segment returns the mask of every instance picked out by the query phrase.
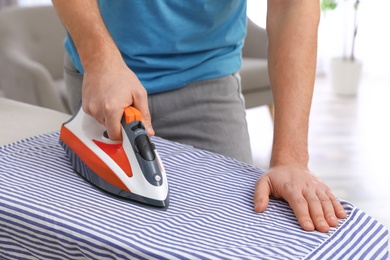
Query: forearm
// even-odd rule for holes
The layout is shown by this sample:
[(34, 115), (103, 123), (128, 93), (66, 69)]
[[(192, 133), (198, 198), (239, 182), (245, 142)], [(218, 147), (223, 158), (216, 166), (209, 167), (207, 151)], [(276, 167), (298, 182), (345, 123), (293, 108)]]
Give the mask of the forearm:
[(272, 155), (271, 160), (271, 166), (278, 164), (292, 164), (307, 165), (308, 161), (308, 151), (307, 147), (308, 131), (308, 122), (310, 111), (316, 68), (317, 40), (317, 32), (319, 20), (319, 5), (318, 1), (306, 0), (297, 1), (277, 0), (269, 0), (268, 5), (267, 28), (269, 40), (269, 72), (270, 80), (273, 91), (275, 108), (274, 127), (274, 138)]
[(330, 190), (328, 186), (311, 173), (308, 167), (308, 124), (316, 69), (317, 35), (319, 20), (319, 1), (307, 0), (268, 0), (268, 8), (267, 27), (269, 39), (269, 68), (270, 80), (273, 91), (275, 108), (274, 123), (274, 138), (270, 169), (260, 177), (257, 183), (254, 198), (254, 208), (256, 212), (262, 212), (266, 209), (269, 202), (269, 196), (284, 199), (294, 212), (300, 225), (304, 230), (311, 231), (315, 229), (321, 232), (328, 232), (330, 228), (338, 225), (338, 218), (346, 218), (346, 212)]
[(107, 59), (120, 58), (120, 53), (116, 46), (105, 25), (99, 11), (97, 0), (51, 0), (62, 22), (71, 36), (80, 57), (82, 63), (85, 70), (89, 67), (105, 61)]

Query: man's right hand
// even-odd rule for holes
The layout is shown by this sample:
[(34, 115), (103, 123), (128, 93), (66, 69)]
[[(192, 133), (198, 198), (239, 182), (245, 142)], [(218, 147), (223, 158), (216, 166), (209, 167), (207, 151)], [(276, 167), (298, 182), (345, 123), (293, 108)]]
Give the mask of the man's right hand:
[(85, 112), (93, 117), (106, 127), (108, 135), (111, 140), (122, 140), (120, 122), (125, 108), (131, 105), (138, 109), (141, 113), (145, 127), (149, 135), (154, 135), (154, 131), (151, 124), (151, 118), (148, 106), (147, 92), (137, 77), (127, 66), (122, 59), (117, 58), (107, 61), (90, 63), (85, 68), (82, 90), (82, 105)]
[(149, 135), (155, 135), (151, 123), (151, 117), (148, 107), (147, 92), (135, 74), (126, 65), (115, 43), (107, 29), (101, 16), (97, 0), (69, 0), (65, 1), (57, 0), (52, 0), (54, 6), (60, 18), (70, 35), (75, 45), (83, 66), (84, 72), (84, 76), (82, 90), (82, 102), (84, 111), (95, 118), (106, 127), (110, 139), (115, 140), (121, 140), (121, 127), (120, 122), (125, 108), (132, 105), (140, 111), (142, 115), (145, 127)]

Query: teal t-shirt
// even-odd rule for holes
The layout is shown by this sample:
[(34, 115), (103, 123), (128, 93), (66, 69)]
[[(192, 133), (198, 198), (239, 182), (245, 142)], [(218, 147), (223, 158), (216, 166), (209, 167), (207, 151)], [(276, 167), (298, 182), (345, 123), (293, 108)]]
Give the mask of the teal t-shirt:
[[(138, 77), (147, 90), (149, 94), (162, 92), (182, 87), (192, 82), (224, 76), (238, 71), (241, 66), (241, 52), (246, 31), (246, 0), (240, 0), (114, 0), (98, 0), (99, 8), (104, 21), (110, 33), (121, 52), (122, 56), (129, 67)], [(70, 56), (73, 63), (82, 74), (83, 70), (78, 54), (72, 41), (69, 36), (65, 41), (65, 47)]]

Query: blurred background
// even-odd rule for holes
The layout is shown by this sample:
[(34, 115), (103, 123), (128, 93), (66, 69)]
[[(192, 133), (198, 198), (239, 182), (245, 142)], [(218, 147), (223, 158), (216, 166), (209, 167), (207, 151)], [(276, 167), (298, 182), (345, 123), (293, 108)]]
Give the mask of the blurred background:
[[(390, 131), (389, 113), (390, 109), (390, 67), (387, 63), (390, 59), (390, 38), (386, 32), (390, 23), (390, 0), (341, 0), (335, 9), (322, 12), (319, 30), (317, 73), (309, 131), (310, 166), (313, 172), (321, 177), (333, 190), (336, 196), (346, 200), (365, 211), (390, 229), (390, 170), (388, 165), (390, 141), (389, 135)], [(262, 105), (246, 109), (255, 166), (267, 169), (271, 151), (273, 124), (269, 106)], [(256, 24), (262, 28), (266, 27), (267, 0), (248, 0), (248, 17)], [(28, 6), (39, 5), (52, 5), (48, 0), (0, 0), (0, 11), (10, 5)], [(0, 96), (6, 96), (0, 85)], [(341, 67), (341, 63), (347, 63), (347, 67)], [(357, 11), (353, 6), (359, 2)], [(354, 37), (355, 28), (358, 34)], [(335, 73), (341, 71), (341, 76)]]

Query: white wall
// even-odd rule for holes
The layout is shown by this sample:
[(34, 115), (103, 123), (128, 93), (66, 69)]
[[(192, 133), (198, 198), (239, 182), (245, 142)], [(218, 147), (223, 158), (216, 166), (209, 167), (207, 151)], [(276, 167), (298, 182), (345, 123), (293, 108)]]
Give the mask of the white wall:
[[(388, 36), (390, 21), (390, 0), (361, 0), (358, 12), (358, 32), (356, 40), (355, 52), (355, 56), (359, 59), (363, 61), (363, 69), (364, 73), (369, 75), (390, 77), (390, 65), (387, 64), (390, 59), (390, 37)], [(327, 73), (329, 60), (333, 57), (338, 56), (342, 56), (344, 51), (344, 40), (349, 40), (352, 34), (353, 10), (351, 7), (354, 1), (350, 0), (345, 1), (339, 0), (340, 5), (336, 10), (321, 14), (321, 19), (319, 29), (318, 58), (318, 69), (319, 73)], [(266, 5), (267, 0), (248, 0), (248, 16), (260, 26), (265, 27)], [(350, 54), (350, 40), (346, 51)], [(349, 8), (344, 8), (345, 4)], [(346, 20), (350, 23), (346, 25)]]
[(247, 16), (254, 22), (258, 25), (264, 28), (266, 27), (266, 22), (267, 4), (267, 0), (247, 0)]
[[(363, 69), (365, 74), (380, 76), (390, 76), (390, 66), (386, 63), (390, 58), (389, 45), (390, 47), (390, 40), (388, 36), (388, 26), (390, 23), (390, 1), (386, 0), (362, 0), (359, 7), (358, 14), (358, 31), (356, 40), (355, 53), (355, 57), (363, 61)], [(352, 24), (347, 25), (349, 26), (345, 30), (345, 17), (349, 22), (353, 22), (353, 9), (349, 8), (349, 14), (342, 7), (322, 16), (319, 31), (319, 57), (328, 62), (331, 57), (343, 55), (343, 40), (347, 38), (350, 47), (350, 39), (348, 39), (352, 34)], [(348, 46), (347, 50), (350, 54), (350, 49)]]
[(51, 4), (51, 0), (18, 0), (18, 4), (22, 6), (41, 5)]

